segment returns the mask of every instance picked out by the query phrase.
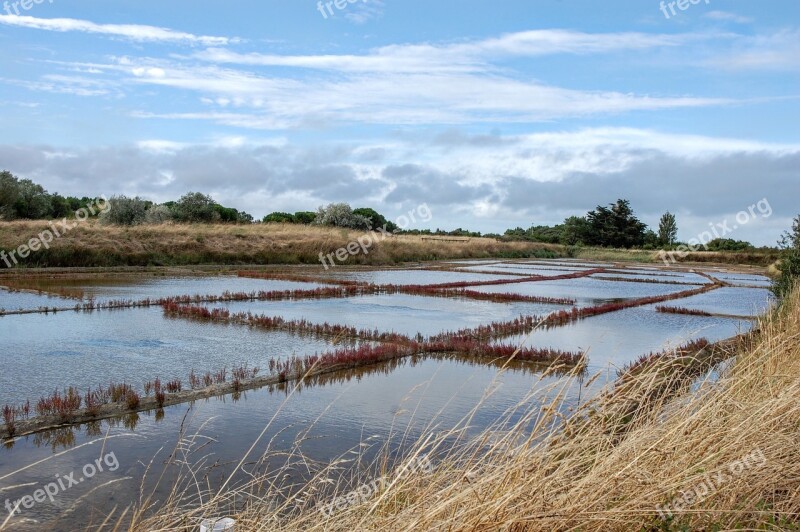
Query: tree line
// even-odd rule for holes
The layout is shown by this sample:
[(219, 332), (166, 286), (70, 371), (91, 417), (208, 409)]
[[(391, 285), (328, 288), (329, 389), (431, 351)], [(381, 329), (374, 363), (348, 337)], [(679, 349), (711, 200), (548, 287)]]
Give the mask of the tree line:
[[(678, 226), (675, 215), (667, 211), (662, 217), (655, 232), (637, 218), (628, 200), (618, 199), (615, 203), (598, 206), (583, 216), (573, 216), (554, 226), (534, 225), (527, 229), (519, 227), (507, 230), (504, 234), (485, 234), (460, 228), (451, 231), (408, 229), (401, 232), (408, 234), (423, 234), (476, 237), (486, 236), (508, 241), (517, 240), (578, 246), (654, 249), (673, 249), (679, 245), (677, 241)], [(112, 196), (109, 200), (111, 208), (99, 215), (101, 222), (116, 225), (160, 224), (169, 222), (250, 224), (256, 222), (250, 214), (217, 203), (211, 196), (198, 192), (189, 192), (177, 200), (159, 204), (138, 197)], [(62, 196), (57, 193), (49, 193), (41, 186), (28, 179), (19, 179), (6, 170), (0, 173), (0, 220), (37, 219), (54, 219), (73, 216), (75, 211), (97, 202), (97, 198)], [(391, 232), (399, 232), (397, 225), (373, 209), (366, 207), (353, 209), (346, 203), (332, 203), (315, 211), (272, 212), (259, 222), (330, 226), (361, 230), (383, 228)], [(711, 251), (744, 251), (754, 249), (753, 244), (722, 237), (705, 243), (704, 248)]]
[[(197, 192), (189, 192), (176, 201), (171, 201), (159, 204), (138, 197), (114, 196), (108, 199), (111, 208), (99, 214), (100, 222), (116, 225), (136, 225), (148, 223), (165, 223), (170, 221), (190, 223), (253, 223), (253, 216), (236, 209), (220, 205), (210, 196)], [(28, 179), (20, 179), (7, 171), (1, 171), (0, 176), (0, 221), (72, 218), (78, 210), (97, 203), (100, 198), (62, 196), (57, 193), (50, 193), (41, 186)]]
[[(676, 216), (668, 211), (661, 216), (657, 230), (651, 229), (635, 215), (628, 200), (619, 199), (614, 203), (605, 206), (601, 205), (590, 211), (584, 216), (573, 216), (565, 219), (563, 223), (553, 226), (538, 225), (525, 229), (519, 227), (507, 230), (501, 238), (508, 240), (519, 240), (575, 246), (589, 246), (619, 248), (637, 248), (649, 250), (662, 249), (673, 249), (682, 244), (677, 241), (678, 228)], [(705, 243), (704, 249), (711, 251), (744, 251), (756, 248), (748, 242), (724, 238), (717, 238)]]

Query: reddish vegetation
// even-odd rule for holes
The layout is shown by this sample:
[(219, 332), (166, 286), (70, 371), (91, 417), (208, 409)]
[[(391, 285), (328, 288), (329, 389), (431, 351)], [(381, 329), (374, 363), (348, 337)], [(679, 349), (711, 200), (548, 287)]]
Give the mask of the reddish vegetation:
[(649, 279), (634, 277), (607, 277), (603, 276), (597, 278), (605, 281), (626, 282), (641, 283), (675, 285), (705, 285), (706, 283), (687, 281), (660, 280), (654, 279)]
[(57, 389), (49, 396), (40, 398), (36, 406), (36, 412), (38, 416), (57, 416), (63, 420), (67, 421), (72, 418), (75, 412), (81, 407), (82, 399), (76, 388), (71, 387), (64, 391), (63, 396)]
[(705, 311), (685, 308), (681, 307), (657, 306), (655, 311), (662, 313), (666, 313), (687, 315), (707, 317), (711, 317), (713, 315)]
[[(288, 331), (297, 334), (310, 334), (326, 337), (347, 337), (385, 344), (380, 346), (366, 345), (338, 350), (321, 357), (308, 357), (303, 359), (292, 359), (291, 367), (287, 366), (288, 362), (270, 362), (270, 371), (276, 371), (284, 377), (303, 373), (296, 365), (299, 360), (305, 365), (316, 365), (320, 367), (342, 365), (365, 365), (391, 358), (421, 353), (457, 353), (498, 358), (510, 358), (513, 354), (516, 360), (540, 363), (555, 363), (578, 365), (582, 355), (550, 349), (528, 348), (518, 349), (514, 346), (489, 344), (488, 342), (497, 338), (529, 332), (538, 324), (544, 322), (545, 318), (534, 316), (523, 316), (507, 322), (498, 322), (469, 329), (443, 333), (426, 340), (420, 335), (413, 339), (400, 334), (325, 323), (317, 324), (304, 320), (287, 320), (281, 317), (257, 316), (249, 313), (231, 314), (226, 310), (192, 306), (165, 305), (165, 311), (168, 315), (233, 323), (240, 323), (268, 329)], [(360, 355), (364, 355), (359, 363), (354, 360)]]
[(547, 326), (562, 325), (576, 321), (585, 318), (617, 311), (625, 309), (689, 297), (700, 294), (719, 288), (721, 284), (712, 284), (695, 289), (659, 296), (654, 296), (643, 298), (630, 300), (614, 303), (609, 303), (592, 307), (578, 308), (574, 308), (569, 311), (565, 310), (554, 312), (547, 317)]
[[(605, 268), (599, 268), (557, 276), (546, 276), (534, 275), (522, 277), (518, 279), (501, 279), (481, 281), (462, 281), (447, 283), (424, 285), (376, 285), (384, 288), (397, 286), (398, 290), (436, 290), (510, 284), (541, 281), (572, 279), (584, 277), (605, 272)], [(241, 271), (237, 273), (241, 277), (275, 280), (288, 280), (334, 284), (349, 286), (364, 286), (369, 283), (359, 283), (355, 281), (343, 281), (307, 276), (288, 276), (284, 274), (274, 274), (266, 272), (257, 272)], [(458, 273), (470, 273), (461, 271)]]
[(668, 358), (678, 358), (695, 355), (710, 345), (707, 339), (702, 338), (691, 342), (672, 350), (666, 350), (659, 352), (646, 354), (641, 356), (633, 362), (626, 365), (617, 373), (621, 377), (630, 376), (644, 368), (651, 365), (656, 362)]

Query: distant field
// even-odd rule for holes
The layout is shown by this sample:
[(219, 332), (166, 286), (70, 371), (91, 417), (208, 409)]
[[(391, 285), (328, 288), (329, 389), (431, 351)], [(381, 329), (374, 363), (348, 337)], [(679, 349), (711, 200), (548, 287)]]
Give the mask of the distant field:
[[(81, 223), (50, 243), (47, 249), (43, 248), (18, 261), (22, 267), (79, 267), (226, 264), (312, 264), (320, 262), (319, 254), (327, 255), (345, 247), (364, 233), (342, 229), (278, 224), (258, 225), (174, 225), (124, 227), (104, 226), (92, 221)], [(437, 238), (407, 235), (382, 237), (376, 234), (368, 253), (359, 252), (336, 264), (387, 265), (418, 261), (493, 258), (556, 258), (571, 257), (592, 260), (655, 262), (659, 260), (656, 252), (567, 247), (562, 245), (522, 242), (500, 242), (491, 238)], [(42, 221), (0, 222), (0, 249), (11, 252), (49, 228), (49, 223)], [(690, 254), (680, 261), (711, 262), (767, 266), (777, 260), (772, 254), (760, 252), (730, 253), (699, 252)], [(5, 262), (0, 262), (0, 268), (6, 268)]]

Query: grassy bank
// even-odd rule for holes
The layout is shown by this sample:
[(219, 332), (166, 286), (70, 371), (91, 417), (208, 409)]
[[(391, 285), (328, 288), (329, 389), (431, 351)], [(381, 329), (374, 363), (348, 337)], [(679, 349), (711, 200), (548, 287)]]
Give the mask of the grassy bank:
[[(190, 529), (202, 518), (230, 515), (246, 530), (722, 530), (727, 529), (798, 530), (800, 521), (800, 321), (800, 289), (780, 311), (762, 321), (757, 335), (730, 347), (731, 362), (722, 369), (718, 379), (697, 381), (710, 367), (709, 359), (681, 356), (653, 358), (624, 374), (602, 395), (582, 405), (566, 419), (561, 405), (566, 391), (561, 388), (551, 388), (548, 402), (538, 395), (542, 409), (513, 411), (480, 437), (465, 439), (462, 432), (435, 433), (423, 438), (405, 460), (427, 455), (434, 466), (431, 471), (400, 475), (378, 459), (371, 474), (343, 480), (335, 467), (324, 469), (296, 495), (275, 504), (279, 491), (272, 482), (276, 477), (256, 478), (247, 485), (206, 495), (203, 505), (187, 504), (197, 493), (181, 493), (177, 487), (164, 509), (155, 516), (133, 513), (133, 530)], [(379, 477), (389, 479), (372, 487), (370, 497), (334, 498)], [(340, 502), (333, 512), (320, 512), (332, 499)], [(502, 424), (514, 418), (511, 428)]]
[[(49, 244), (48, 249), (41, 249), (18, 261), (21, 267), (93, 267), (275, 264), (320, 264), (319, 253), (327, 255), (345, 247), (364, 233), (334, 228), (278, 224), (252, 225), (209, 225), (201, 224), (122, 227), (100, 225), (94, 220), (79, 224)], [(362, 265), (388, 265), (421, 261), (496, 258), (578, 258), (586, 260), (598, 260), (661, 263), (657, 253), (651, 251), (572, 247), (550, 244), (523, 242), (501, 242), (491, 238), (471, 238), (462, 240), (436, 239), (421, 236), (401, 235), (376, 239), (366, 254), (360, 251), (339, 264)], [(0, 250), (11, 252), (51, 227), (47, 222), (36, 221), (0, 222)], [(706, 262), (766, 266), (776, 261), (774, 254), (761, 252), (723, 253), (695, 252), (681, 258), (679, 262)], [(6, 269), (6, 264), (0, 260), (0, 269)]]
[[(275, 224), (257, 225), (171, 225), (124, 227), (106, 226), (93, 222), (84, 222), (51, 243), (49, 248), (36, 251), (19, 263), (27, 267), (90, 267), (217, 264), (320, 264), (319, 254), (334, 253), (362, 236), (362, 232), (333, 228)], [(464, 241), (444, 241), (404, 235), (377, 239), (366, 255), (360, 252), (342, 264), (386, 265), (415, 261), (496, 257), (507, 258), (537, 257), (549, 258), (562, 256), (563, 248), (557, 245), (517, 242), (505, 243), (485, 238), (475, 238)], [(11, 251), (50, 227), (46, 222), (0, 222), (0, 249)]]

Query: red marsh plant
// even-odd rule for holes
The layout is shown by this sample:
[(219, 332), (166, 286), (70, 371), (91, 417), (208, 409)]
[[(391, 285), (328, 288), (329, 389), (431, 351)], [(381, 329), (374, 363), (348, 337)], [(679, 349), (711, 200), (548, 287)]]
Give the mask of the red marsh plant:
[(119, 384), (111, 383), (108, 387), (108, 391), (110, 395), (110, 401), (114, 403), (120, 403), (124, 402), (128, 392), (132, 390), (131, 386), (123, 383)]
[(721, 284), (710, 284), (699, 288), (665, 295), (648, 297), (604, 304), (591, 307), (578, 308), (574, 308), (568, 311), (564, 310), (555, 312), (550, 315), (547, 320), (547, 326), (567, 324), (581, 319), (626, 309), (636, 307), (699, 295), (721, 287)]
[(159, 408), (163, 408), (164, 405), (166, 400), (166, 394), (164, 390), (160, 389), (155, 391), (155, 395), (154, 396), (156, 400), (156, 402)]
[(77, 389), (72, 386), (65, 390), (63, 395), (57, 390), (53, 392), (50, 396), (40, 398), (36, 406), (36, 411), (38, 416), (57, 416), (64, 421), (70, 420), (81, 406), (82, 402), (82, 398)]
[(618, 376), (622, 378), (628, 378), (648, 367), (660, 360), (671, 358), (675, 359), (696, 354), (711, 345), (706, 338), (701, 338), (687, 343), (675, 349), (669, 349), (658, 352), (653, 352), (640, 356), (634, 361), (623, 366), (618, 372)]
[(138, 393), (131, 389), (126, 393), (125, 402), (129, 410), (135, 410), (139, 407), (140, 403), (140, 397)]
[(166, 385), (166, 389), (168, 393), (179, 393), (182, 389), (182, 384), (180, 379), (170, 380)]
[(16, 431), (15, 423), (16, 417), (16, 413), (14, 408), (8, 405), (4, 405), (2, 411), (3, 419), (6, 429), (8, 433), (9, 437), (13, 437)]
[(706, 317), (711, 317), (714, 316), (710, 313), (705, 311), (693, 309), (689, 309), (681, 307), (661, 306), (657, 306), (656, 311), (660, 313), (678, 314), (685, 315), (697, 316)]
[(102, 391), (93, 391), (89, 388), (84, 395), (84, 403), (87, 414), (93, 417), (98, 415), (101, 407), (104, 402), (104, 395)]
[(189, 377), (189, 383), (190, 387), (192, 390), (197, 389), (201, 387), (201, 379), (195, 374), (195, 370), (193, 368), (190, 372)]
[(620, 277), (597, 277), (597, 280), (617, 282), (625, 282), (649, 284), (679, 285), (693, 285), (698, 286), (705, 285), (706, 283), (687, 281), (682, 281), (664, 280)]

